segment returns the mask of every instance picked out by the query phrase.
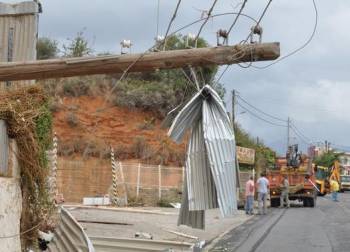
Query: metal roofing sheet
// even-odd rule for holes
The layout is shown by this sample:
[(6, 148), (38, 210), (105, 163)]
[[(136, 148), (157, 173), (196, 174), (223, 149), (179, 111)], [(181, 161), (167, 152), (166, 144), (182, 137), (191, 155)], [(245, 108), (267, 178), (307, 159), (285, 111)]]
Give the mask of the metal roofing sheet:
[[(210, 86), (206, 85), (189, 101), (179, 113), (175, 119), (168, 133), (175, 141), (180, 142), (185, 134), (187, 130), (191, 129), (191, 136), (188, 148), (186, 164), (186, 173), (187, 181), (184, 196), (184, 202), (183, 211), (204, 210), (214, 207), (217, 201), (223, 216), (229, 216), (235, 214), (237, 208), (236, 185), (237, 168), (235, 154), (235, 140), (232, 128), (224, 106), (220, 97)], [(184, 216), (180, 215), (179, 223), (193, 226), (193, 221), (190, 216), (187, 220)]]
[[(38, 16), (37, 12), (38, 6), (36, 2), (27, 2), (13, 5), (9, 4), (0, 4), (0, 62), (19, 61), (28, 61), (36, 59), (36, 45), (38, 29)], [(20, 82), (12, 82), (12, 86), (15, 86), (33, 83), (30, 81), (24, 81)], [(0, 82), (0, 86), (5, 86), (4, 82)]]
[(64, 252), (68, 251), (89, 252), (93, 252), (95, 251), (90, 240), (80, 225), (68, 211), (61, 207), (60, 216), (60, 221), (54, 232), (54, 236), (53, 240), (49, 243), (48, 248), (48, 252)]

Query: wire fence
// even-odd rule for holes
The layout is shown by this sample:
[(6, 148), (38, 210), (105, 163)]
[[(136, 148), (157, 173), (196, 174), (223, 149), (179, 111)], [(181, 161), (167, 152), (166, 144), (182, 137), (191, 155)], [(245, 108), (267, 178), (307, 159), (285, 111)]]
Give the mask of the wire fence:
[[(71, 160), (60, 159), (58, 162), (57, 179), (58, 192), (63, 195), (66, 202), (82, 203), (84, 197), (99, 197), (111, 194), (110, 193), (112, 182), (112, 170), (109, 160), (101, 159)], [(155, 202), (161, 199), (169, 196), (169, 193), (176, 194), (180, 194), (182, 190), (182, 186), (184, 179), (184, 167), (177, 167), (157, 165), (152, 165), (135, 162), (124, 162), (118, 162), (123, 173), (124, 181), (118, 181), (119, 185), (126, 185), (128, 198), (142, 198), (148, 202), (145, 203)]]
[[(153, 165), (129, 161), (118, 162), (122, 169), (124, 181), (117, 181), (123, 190), (126, 189), (129, 201), (141, 201), (147, 205), (154, 205), (163, 199), (180, 201), (185, 173), (185, 168), (172, 166)], [(86, 159), (68, 160), (59, 158), (58, 162), (57, 181), (58, 193), (63, 195), (66, 202), (77, 203), (82, 203), (85, 197), (102, 197), (111, 195), (112, 179), (112, 168), (109, 160), (92, 158)], [(244, 197), (244, 188), (245, 184), (252, 172), (240, 172), (240, 180), (241, 184), (240, 193), (240, 197)]]

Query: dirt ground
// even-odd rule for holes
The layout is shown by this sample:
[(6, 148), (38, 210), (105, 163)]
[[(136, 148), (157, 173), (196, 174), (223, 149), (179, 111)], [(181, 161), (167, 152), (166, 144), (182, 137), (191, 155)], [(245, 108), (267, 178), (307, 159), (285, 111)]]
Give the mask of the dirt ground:
[[(206, 211), (206, 230), (193, 229), (185, 226), (177, 227), (178, 209), (170, 208), (134, 208), (127, 211), (122, 209), (116, 210), (103, 210), (95, 208), (83, 208), (67, 206), (67, 208), (83, 227), (89, 236), (100, 236), (124, 238), (134, 238), (136, 232), (150, 233), (155, 240), (165, 240), (189, 242), (195, 242), (195, 240), (174, 234), (168, 231), (174, 231), (197, 237), (201, 240), (205, 240), (208, 243), (222, 234), (240, 225), (250, 218), (242, 211), (238, 211), (237, 215), (231, 218), (222, 218), (219, 209), (215, 209)], [(88, 223), (89, 221), (110, 222), (119, 223), (117, 224), (104, 224)], [(150, 211), (143, 213), (137, 211)]]

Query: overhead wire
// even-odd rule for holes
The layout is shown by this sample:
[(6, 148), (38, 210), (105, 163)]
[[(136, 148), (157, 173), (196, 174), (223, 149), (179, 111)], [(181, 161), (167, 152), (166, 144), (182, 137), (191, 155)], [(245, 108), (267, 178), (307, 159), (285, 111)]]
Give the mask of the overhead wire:
[(239, 13), (235, 18), (233, 22), (229, 28), (227, 32), (227, 37), (230, 34), (233, 28), (236, 24), (238, 20), (240, 15), (245, 7), (246, 4), (248, 0), (244, 0), (239, 11)]
[(241, 96), (237, 94), (236, 97), (240, 99), (243, 102), (257, 111), (269, 117), (282, 122), (286, 122), (287, 121), (283, 119), (270, 114), (265, 112), (262, 110), (253, 105), (246, 100)]
[(198, 39), (204, 27), (208, 21), (211, 16), (213, 10), (218, 1), (219, 0), (214, 0), (212, 5), (207, 14), (207, 16), (204, 21), (200, 27), (200, 28), (195, 38), (195, 47), (197, 47), (197, 45)]
[(169, 23), (167, 28), (165, 36), (163, 40), (164, 42), (163, 46), (163, 50), (165, 50), (166, 45), (166, 41), (171, 27), (173, 22), (174, 22), (175, 18), (176, 18), (179, 7), (182, 1), (183, 0), (178, 0), (178, 2), (176, 6), (175, 10)]
[(296, 135), (296, 137), (297, 135), (299, 139), (303, 142), (308, 145), (310, 144), (310, 141), (308, 141), (297, 132), (294, 127), (290, 127), (290, 128)]
[(294, 126), (296, 125), (291, 122), (290, 124), (292, 128), (293, 127), (298, 133), (299, 135), (300, 133), (301, 137), (302, 137), (307, 140), (309, 141), (307, 142), (313, 142), (310, 140), (312, 139), (308, 137), (299, 130), (298, 127)]
[[(255, 26), (259, 26), (259, 25), (261, 22), (263, 18), (266, 14), (267, 11), (269, 7), (272, 2), (272, 0), (269, 0), (269, 1), (265, 7), (257, 22)], [(227, 65), (219, 77), (216, 81), (216, 85), (218, 84), (224, 75), (227, 71), (229, 69), (230, 65)], [(250, 31), (246, 39), (242, 41), (244, 45), (246, 42), (247, 44), (247, 42), (252, 35), (252, 32), (254, 31)]]
[(284, 125), (272, 122), (268, 120), (263, 118), (264, 117), (261, 117), (243, 105), (241, 103), (237, 102), (238, 107), (239, 106), (246, 111), (255, 117), (259, 119), (260, 119), (260, 120), (272, 125), (282, 127), (287, 127), (287, 125)]
[(312, 33), (308, 39), (303, 45), (289, 53), (282, 57), (276, 60), (271, 63), (264, 66), (255, 66), (253, 65), (254, 68), (261, 69), (265, 69), (273, 65), (278, 63), (283, 60), (295, 54), (305, 48), (313, 39), (316, 33), (318, 24), (318, 11), (317, 6), (315, 0), (312, 0), (314, 9), (315, 11), (315, 21)]

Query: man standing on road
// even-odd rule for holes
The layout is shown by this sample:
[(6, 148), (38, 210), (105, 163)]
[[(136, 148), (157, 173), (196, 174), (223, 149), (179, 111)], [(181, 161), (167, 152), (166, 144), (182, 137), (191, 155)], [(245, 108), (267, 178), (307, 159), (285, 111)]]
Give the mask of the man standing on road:
[(338, 182), (336, 180), (332, 179), (330, 181), (330, 187), (332, 195), (332, 200), (336, 202), (338, 201), (337, 196), (338, 196), (339, 186)]
[(254, 196), (254, 183), (253, 178), (251, 175), (249, 179), (246, 183), (245, 188), (245, 193), (246, 201), (245, 208), (246, 214), (251, 215), (253, 214), (253, 210)]
[(280, 187), (281, 187), (280, 205), (281, 209), (284, 205), (284, 201), (286, 201), (287, 207), (288, 208), (290, 207), (289, 196), (289, 184), (288, 177), (289, 176), (285, 175), (283, 177), (282, 183)]
[(259, 214), (266, 214), (267, 210), (267, 206), (266, 204), (268, 191), (269, 183), (268, 179), (266, 178), (266, 174), (264, 173), (262, 173), (260, 178), (257, 181), (258, 200), (259, 210)]

